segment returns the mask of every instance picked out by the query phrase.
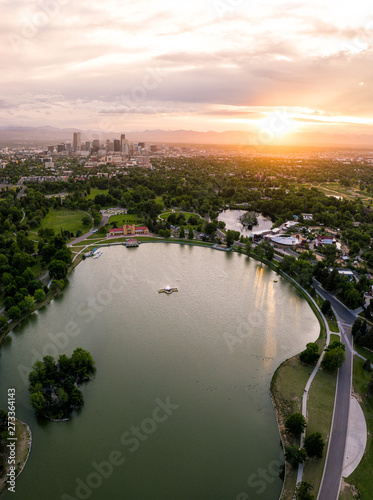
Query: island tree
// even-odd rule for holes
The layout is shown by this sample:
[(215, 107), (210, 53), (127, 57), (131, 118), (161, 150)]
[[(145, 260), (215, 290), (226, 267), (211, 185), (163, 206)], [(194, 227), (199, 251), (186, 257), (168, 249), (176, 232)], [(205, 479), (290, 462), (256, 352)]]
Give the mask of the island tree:
[(89, 352), (81, 348), (76, 348), (70, 358), (65, 355), (61, 355), (56, 363), (52, 356), (45, 356), (42, 361), (35, 362), (29, 376), (30, 385), (29, 390), (31, 392), (30, 401), (37, 415), (53, 419), (61, 419), (69, 417), (72, 411), (79, 408), (83, 405), (83, 396), (78, 384), (89, 380), (93, 370), (94, 362), (93, 358)]

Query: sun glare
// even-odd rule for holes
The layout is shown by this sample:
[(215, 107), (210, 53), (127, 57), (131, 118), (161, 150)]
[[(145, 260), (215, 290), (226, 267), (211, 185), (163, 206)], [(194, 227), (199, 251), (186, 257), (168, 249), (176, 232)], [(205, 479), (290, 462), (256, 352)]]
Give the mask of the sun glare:
[(259, 128), (263, 131), (267, 132), (276, 137), (281, 137), (295, 131), (298, 123), (290, 117), (286, 112), (287, 111), (280, 110), (273, 112), (269, 113), (264, 119), (259, 122)]

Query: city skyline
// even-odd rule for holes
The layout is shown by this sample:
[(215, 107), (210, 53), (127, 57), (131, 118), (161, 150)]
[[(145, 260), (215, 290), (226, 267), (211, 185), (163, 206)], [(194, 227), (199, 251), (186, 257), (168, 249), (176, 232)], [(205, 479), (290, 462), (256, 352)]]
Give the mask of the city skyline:
[(0, 117), (2, 125), (71, 127), (106, 132), (114, 130), (142, 131), (148, 129), (214, 131), (246, 131), (260, 137), (258, 142), (265, 142), (265, 131), (269, 129), (273, 140), (279, 137), (290, 144), (303, 134), (336, 134), (350, 136), (373, 133), (371, 58), (373, 37), (373, 12), (367, 1), (356, 6), (345, 1), (313, 2), (311, 6), (305, 1), (282, 3), (272, 0), (256, 4), (239, 0), (216, 0), (192, 1), (180, 7), (167, 0), (151, 5), (141, 0), (134, 5), (124, 5), (114, 0), (108, 0), (104, 6), (83, 0), (74, 6), (70, 0), (53, 0), (31, 5), (22, 0), (10, 8), (8, 0), (2, 0), (5, 7), (1, 28), (2, 94), (0, 101)]

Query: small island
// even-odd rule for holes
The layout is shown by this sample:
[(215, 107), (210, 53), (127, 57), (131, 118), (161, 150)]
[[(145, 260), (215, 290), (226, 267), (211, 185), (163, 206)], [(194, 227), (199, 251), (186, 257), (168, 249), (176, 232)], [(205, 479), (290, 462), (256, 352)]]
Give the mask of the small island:
[(243, 226), (247, 227), (248, 229), (252, 229), (252, 227), (258, 224), (257, 216), (255, 212), (253, 211), (248, 211), (239, 217), (239, 220)]
[(84, 404), (82, 391), (78, 388), (78, 384), (89, 380), (93, 370), (94, 360), (90, 353), (79, 347), (75, 349), (71, 357), (64, 355), (60, 355), (57, 362), (52, 356), (45, 356), (42, 361), (35, 362), (33, 366), (33, 370), (29, 375), (30, 386), (29, 391), (31, 392), (30, 401), (38, 417), (44, 417), (56, 421), (68, 419), (74, 409), (78, 409)]

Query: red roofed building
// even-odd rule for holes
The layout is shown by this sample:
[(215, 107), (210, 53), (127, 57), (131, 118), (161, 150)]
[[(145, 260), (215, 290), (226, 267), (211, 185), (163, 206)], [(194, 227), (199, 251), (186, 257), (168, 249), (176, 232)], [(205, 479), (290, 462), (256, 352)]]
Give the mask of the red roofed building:
[(132, 225), (125, 225), (121, 228), (113, 228), (109, 230), (109, 236), (114, 236), (124, 234), (122, 235), (128, 236), (126, 235), (145, 234), (149, 234), (149, 229), (145, 226), (137, 226), (137, 228), (134, 224)]

